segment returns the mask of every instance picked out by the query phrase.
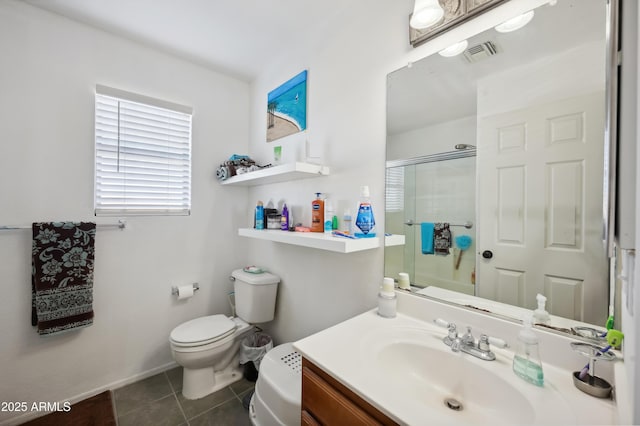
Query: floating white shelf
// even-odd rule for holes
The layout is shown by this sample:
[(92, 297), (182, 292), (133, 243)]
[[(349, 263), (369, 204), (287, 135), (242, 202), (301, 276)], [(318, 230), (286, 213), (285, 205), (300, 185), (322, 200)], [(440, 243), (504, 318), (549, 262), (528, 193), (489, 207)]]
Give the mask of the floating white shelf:
[(257, 230), (253, 228), (241, 228), (237, 231), (240, 236), (265, 240), (331, 251), (342, 253), (349, 253), (377, 248), (381, 245), (378, 237), (372, 238), (367, 238), (353, 239), (341, 237), (336, 237), (322, 233), (300, 232), (292, 232), (277, 230)]
[(329, 175), (330, 171), (330, 167), (302, 162), (296, 162), (267, 168), (243, 174), (237, 175), (220, 182), (223, 185), (254, 186), (308, 178)]
[(392, 234), (390, 235), (385, 235), (385, 246), (401, 246), (405, 245), (405, 235), (399, 234)]

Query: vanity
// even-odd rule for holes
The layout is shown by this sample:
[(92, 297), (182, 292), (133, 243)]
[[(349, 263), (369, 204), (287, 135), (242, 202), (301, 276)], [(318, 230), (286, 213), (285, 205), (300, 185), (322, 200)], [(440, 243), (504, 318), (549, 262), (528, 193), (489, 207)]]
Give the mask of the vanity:
[[(470, 325), (476, 337), (483, 333), (504, 339), (512, 349), (520, 326), (514, 322), (491, 317), (438, 301), (419, 298), (398, 290), (398, 316), (392, 319), (381, 318), (374, 309), (294, 343), (294, 347), (303, 357), (302, 424), (399, 424), (416, 425), (429, 424), (580, 425), (617, 423), (616, 403), (612, 400), (596, 398), (580, 391), (573, 385), (572, 372), (581, 369), (585, 359), (571, 350), (570, 337), (538, 330), (545, 380), (544, 387), (537, 387), (517, 377), (511, 370), (513, 355), (511, 348), (490, 348), (497, 358), (493, 361), (486, 361), (462, 352), (454, 352), (442, 342), (448, 331), (432, 323), (437, 318), (457, 323), (459, 329)], [(611, 362), (598, 364), (598, 374), (613, 383)]]

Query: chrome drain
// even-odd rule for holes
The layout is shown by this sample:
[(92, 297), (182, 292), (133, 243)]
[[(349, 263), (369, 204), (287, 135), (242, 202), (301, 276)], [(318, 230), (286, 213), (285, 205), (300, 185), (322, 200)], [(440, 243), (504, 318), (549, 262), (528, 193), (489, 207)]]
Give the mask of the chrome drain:
[(444, 400), (444, 404), (450, 409), (456, 411), (460, 411), (463, 409), (463, 405), (457, 400), (453, 398), (447, 398)]

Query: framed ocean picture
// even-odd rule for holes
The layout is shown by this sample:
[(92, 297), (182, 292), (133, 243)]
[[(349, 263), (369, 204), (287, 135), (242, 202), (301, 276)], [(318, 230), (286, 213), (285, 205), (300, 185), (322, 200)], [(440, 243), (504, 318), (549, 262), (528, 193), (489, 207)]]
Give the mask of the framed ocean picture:
[(269, 142), (306, 130), (307, 71), (307, 69), (292, 78), (275, 89), (268, 93), (267, 112), (267, 142)]

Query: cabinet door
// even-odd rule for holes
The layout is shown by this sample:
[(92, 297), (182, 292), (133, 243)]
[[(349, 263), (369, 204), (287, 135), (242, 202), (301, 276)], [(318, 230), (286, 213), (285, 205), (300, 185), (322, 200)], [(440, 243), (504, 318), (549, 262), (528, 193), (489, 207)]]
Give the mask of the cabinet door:
[(301, 417), (301, 424), (304, 426), (320, 426), (320, 422), (319, 424), (314, 417), (308, 412), (306, 410), (302, 410)]
[(303, 408), (322, 424), (329, 425), (340, 425), (345, 424), (354, 425), (382, 425), (356, 405), (310, 369), (306, 365), (303, 369), (303, 385), (302, 404)]

